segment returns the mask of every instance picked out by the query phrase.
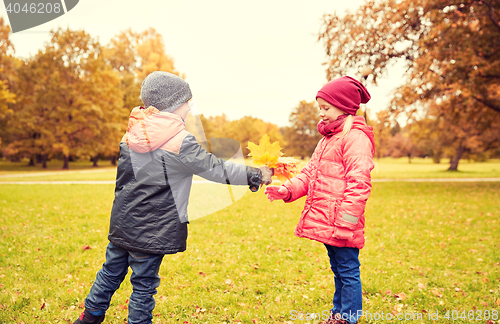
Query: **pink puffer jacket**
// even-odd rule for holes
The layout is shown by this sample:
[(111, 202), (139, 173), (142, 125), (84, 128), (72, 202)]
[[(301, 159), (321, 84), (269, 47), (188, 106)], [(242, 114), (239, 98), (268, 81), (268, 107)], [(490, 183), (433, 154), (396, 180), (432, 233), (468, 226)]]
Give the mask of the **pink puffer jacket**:
[(370, 172), (373, 168), (374, 142), (372, 127), (366, 125), (365, 119), (361, 116), (355, 116), (353, 126), (349, 133), (341, 138), (329, 135), (324, 136), (318, 144), (309, 162), (302, 170), (300, 174), (283, 185), (289, 189), (289, 197), (284, 202), (292, 202), (307, 194), (305, 206), (295, 232), (296, 236), (307, 238), (338, 247), (353, 247), (361, 249), (364, 245), (365, 205), (371, 191), (371, 179)]

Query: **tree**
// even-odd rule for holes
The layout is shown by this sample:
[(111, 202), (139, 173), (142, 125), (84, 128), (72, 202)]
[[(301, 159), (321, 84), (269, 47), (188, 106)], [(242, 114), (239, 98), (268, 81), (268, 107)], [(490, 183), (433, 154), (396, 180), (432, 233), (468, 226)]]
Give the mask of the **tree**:
[[(468, 137), (477, 137), (483, 149), (487, 146), (480, 137), (500, 118), (499, 82), (500, 76), (500, 2), (496, 0), (416, 0), (387, 0), (379, 1), (369, 0), (356, 13), (349, 13), (343, 18), (333, 15), (326, 15), (319, 39), (323, 41), (329, 58), (327, 74), (329, 79), (352, 70), (360, 70), (368, 65), (372, 70), (370, 81), (375, 82), (397, 60), (405, 62), (407, 81), (397, 92), (391, 103), (391, 113), (396, 116), (406, 113), (410, 120), (415, 120), (424, 115), (445, 121), (455, 135), (450, 170), (457, 170), (459, 160), (468, 149)], [(495, 120), (490, 123), (486, 119)]]
[(16, 111), (16, 117), (9, 122), (9, 130), (15, 137), (6, 149), (10, 155), (19, 154), (30, 156), (39, 155), (48, 156), (61, 155), (64, 159), (63, 169), (67, 169), (70, 155), (79, 157), (94, 156), (115, 146), (123, 132), (122, 117), (128, 113), (123, 108), (119, 77), (104, 61), (99, 43), (83, 31), (59, 30), (51, 32), (51, 39), (41, 51), (27, 62), (20, 71), (20, 104), (23, 108)]
[(247, 157), (250, 152), (247, 147), (249, 142), (258, 143), (261, 137), (266, 134), (269, 136), (271, 142), (279, 141), (281, 144), (284, 140), (279, 131), (279, 127), (271, 123), (269, 123), (257, 118), (249, 116), (246, 116), (237, 120), (231, 121), (225, 125), (219, 137), (234, 139), (240, 142), (244, 156)]
[(151, 28), (143, 32), (136, 33), (129, 29), (120, 33), (111, 39), (110, 43), (104, 47), (103, 51), (106, 61), (114, 70), (120, 74), (124, 97), (123, 99), (125, 107), (132, 108), (142, 104), (139, 98), (141, 86), (142, 82), (147, 75), (155, 71), (164, 71), (173, 73), (179, 76), (179, 72), (174, 67), (173, 59), (165, 53), (165, 47), (162, 36), (155, 29)]
[[(219, 140), (215, 142), (210, 140), (215, 138), (224, 139), (233, 139), (239, 142), (242, 152), (245, 158), (250, 152), (247, 147), (249, 142), (258, 143), (261, 137), (267, 134), (272, 142), (278, 141), (282, 144), (285, 142), (278, 126), (254, 117), (246, 116), (240, 119), (232, 121), (228, 120), (225, 114), (220, 115), (222, 116), (206, 117), (200, 114), (200, 118), (206, 137), (209, 142), (212, 151), (217, 152), (225, 157), (231, 157), (234, 153), (235, 147), (230, 142), (226, 142)], [(227, 149), (220, 145), (227, 146)]]
[(287, 144), (284, 148), (284, 150), (288, 156), (300, 156), (302, 160), (307, 156), (311, 156), (318, 142), (322, 137), (317, 130), (317, 124), (319, 120), (318, 109), (315, 102), (311, 102), (301, 101), (297, 107), (292, 112), (289, 119), (292, 125), (291, 127), (286, 130), (285, 135), (287, 139)]
[(417, 148), (415, 144), (414, 144), (406, 131), (402, 131), (397, 133), (389, 139), (388, 148), (388, 154), (393, 158), (399, 158), (404, 156), (408, 157), (408, 162), (411, 163), (411, 158), (415, 156), (419, 153)]
[(14, 53), (14, 48), (9, 39), (10, 27), (4, 23), (3, 17), (0, 17), (0, 125), (2, 130), (0, 130), (0, 148), (2, 144), (2, 138), (6, 138), (5, 127), (6, 120), (12, 113), (12, 109), (9, 108), (9, 104), (12, 104), (16, 102), (16, 96), (11, 90), (11, 82), (15, 75), (15, 69), (11, 68), (16, 64), (14, 58), (9, 53)]
[(387, 154), (389, 148), (388, 147), (390, 139), (392, 135), (390, 126), (391, 124), (390, 115), (388, 110), (383, 110), (378, 112), (376, 121), (374, 123), (373, 128), (375, 140), (375, 155), (377, 159), (379, 159)]

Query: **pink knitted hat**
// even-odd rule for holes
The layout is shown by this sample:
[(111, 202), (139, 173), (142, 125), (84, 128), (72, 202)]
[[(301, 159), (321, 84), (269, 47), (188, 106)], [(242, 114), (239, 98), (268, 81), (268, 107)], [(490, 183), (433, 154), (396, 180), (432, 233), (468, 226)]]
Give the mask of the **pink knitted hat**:
[(362, 83), (353, 78), (348, 76), (344, 76), (333, 80), (324, 85), (318, 92), (316, 98), (321, 98), (337, 108), (351, 115), (355, 115), (361, 103), (365, 104), (369, 101), (371, 97), (368, 91)]

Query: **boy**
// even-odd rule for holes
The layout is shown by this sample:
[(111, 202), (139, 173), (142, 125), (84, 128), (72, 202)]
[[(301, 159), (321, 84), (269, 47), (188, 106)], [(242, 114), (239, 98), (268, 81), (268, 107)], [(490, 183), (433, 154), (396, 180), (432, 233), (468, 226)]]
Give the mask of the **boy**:
[(186, 251), (188, 214), (187, 207), (193, 174), (197, 174), (211, 181), (236, 185), (249, 185), (254, 192), (263, 184), (271, 184), (272, 171), (268, 168), (256, 168), (224, 161), (207, 152), (184, 127), (184, 121), (190, 109), (188, 102), (192, 97), (189, 85), (181, 78), (171, 73), (156, 71), (147, 76), (141, 87), (141, 99), (147, 109), (140, 107), (132, 109), (127, 130), (120, 144), (120, 156), (118, 165), (114, 200), (111, 215), (108, 238), (110, 242), (106, 252), (106, 261), (97, 275), (93, 285), (85, 301), (85, 310), (73, 324), (97, 324), (103, 321), (112, 296), (124, 279), (130, 266), (133, 272), (130, 279), (134, 290), (129, 300), (128, 324), (151, 323), (155, 301), (153, 297), (160, 283), (159, 270), (164, 255)]

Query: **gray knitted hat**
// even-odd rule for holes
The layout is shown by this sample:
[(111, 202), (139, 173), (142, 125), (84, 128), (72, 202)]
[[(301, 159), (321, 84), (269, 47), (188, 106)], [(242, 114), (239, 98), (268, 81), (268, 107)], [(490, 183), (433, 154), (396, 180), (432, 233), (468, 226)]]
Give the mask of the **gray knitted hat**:
[(171, 73), (159, 71), (155, 71), (148, 75), (143, 81), (141, 89), (141, 99), (145, 107), (153, 106), (161, 111), (172, 112), (180, 106), (192, 98), (191, 90), (187, 82), (178, 76)]

